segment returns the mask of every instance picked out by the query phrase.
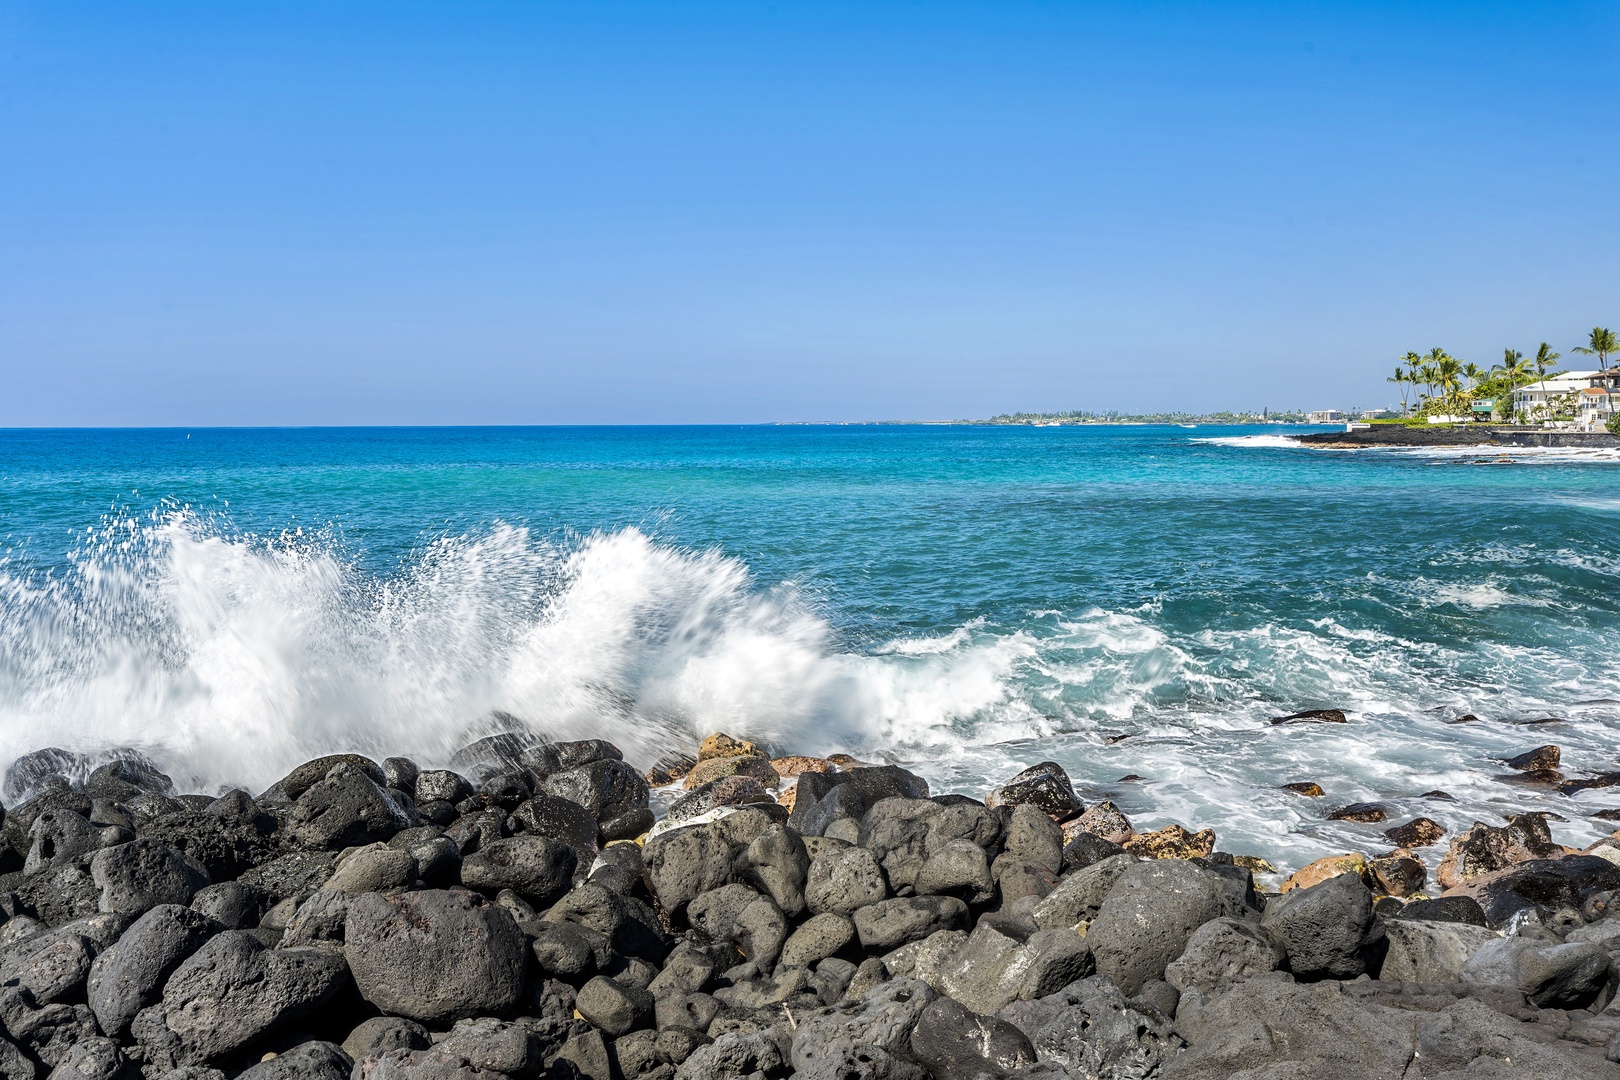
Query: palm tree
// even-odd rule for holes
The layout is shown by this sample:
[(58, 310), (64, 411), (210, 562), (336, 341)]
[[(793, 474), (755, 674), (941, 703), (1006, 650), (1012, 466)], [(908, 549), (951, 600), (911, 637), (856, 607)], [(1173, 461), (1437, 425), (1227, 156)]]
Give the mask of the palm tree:
[(1556, 362), (1562, 355), (1551, 350), (1548, 343), (1542, 342), (1539, 346), (1533, 362), (1537, 372), (1537, 381), (1545, 381), (1547, 369), (1554, 367)]
[(1575, 347), (1572, 351), (1586, 355), (1597, 355), (1601, 370), (1607, 370), (1607, 358), (1610, 353), (1620, 352), (1620, 340), (1611, 329), (1595, 326), (1590, 333), (1587, 345)]
[(1529, 376), (1529, 365), (1524, 359), (1522, 353), (1510, 348), (1504, 350), (1504, 357), (1502, 362), (1495, 370), (1502, 385), (1497, 393), (1498, 409), (1510, 417), (1514, 392)]
[(1402, 396), (1402, 416), (1407, 414), (1407, 399), (1408, 395), (1407, 384), (1413, 380), (1404, 367), (1397, 365), (1392, 376), (1385, 380), (1399, 385)]

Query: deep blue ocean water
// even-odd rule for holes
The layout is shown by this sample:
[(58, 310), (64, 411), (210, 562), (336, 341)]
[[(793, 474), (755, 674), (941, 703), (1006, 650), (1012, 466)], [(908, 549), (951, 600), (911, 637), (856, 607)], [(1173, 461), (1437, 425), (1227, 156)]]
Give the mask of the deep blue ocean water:
[[(1380, 846), (1377, 827), (1324, 821), (1327, 810), (1351, 801), (1386, 800), (1394, 821), (1422, 812), (1456, 829), (1527, 805), (1560, 813), (1555, 836), (1582, 845), (1610, 829), (1588, 813), (1620, 802), (1599, 789), (1570, 798), (1503, 783), (1497, 757), (1549, 741), (1563, 745), (1568, 772), (1612, 768), (1620, 725), (1620, 461), (1608, 452), (1328, 451), (1300, 448), (1279, 428), (880, 426), (768, 427), (0, 431), (0, 759), (45, 745), (143, 747), (189, 784), (263, 786), (305, 757), (339, 748), (440, 758), (502, 711), (556, 736), (607, 735), (640, 764), (717, 728), (792, 752), (846, 751), (914, 766), (941, 788), (974, 793), (1039, 759), (1059, 760), (1090, 798), (1111, 797), (1141, 824), (1212, 825), (1223, 846), (1293, 865), (1318, 854)], [(1270, 717), (1315, 706), (1348, 709), (1349, 725), (1273, 727)], [(1294, 779), (1321, 782), (1329, 797), (1310, 801), (1277, 790)], [(1440, 787), (1455, 803), (1420, 797)]]

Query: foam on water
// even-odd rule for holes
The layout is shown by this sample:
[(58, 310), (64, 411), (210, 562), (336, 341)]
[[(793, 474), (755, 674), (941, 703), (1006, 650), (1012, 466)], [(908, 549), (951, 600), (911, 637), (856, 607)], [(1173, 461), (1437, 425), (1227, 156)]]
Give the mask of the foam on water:
[[(435, 764), (508, 713), (550, 737), (608, 737), (640, 766), (717, 728), (794, 753), (845, 751), (911, 764), (944, 788), (976, 794), (1036, 760), (1059, 760), (1091, 798), (1111, 797), (1146, 828), (1171, 821), (1216, 827), (1224, 849), (1258, 852), (1284, 867), (1324, 854), (1382, 843), (1367, 827), (1323, 822), (1321, 810), (1278, 789), (1290, 780), (1332, 781), (1336, 800), (1383, 799), (1400, 815), (1424, 813), (1455, 829), (1530, 804), (1560, 809), (1574, 820), (1557, 833), (1566, 843), (1588, 841), (1606, 830), (1578, 817), (1578, 808), (1602, 805), (1602, 791), (1571, 798), (1504, 787), (1491, 760), (1553, 736), (1510, 723), (1549, 713), (1581, 720), (1555, 730), (1567, 757), (1607, 761), (1617, 714), (1614, 705), (1569, 706), (1620, 684), (1620, 660), (1583, 662), (1545, 645), (1416, 641), (1326, 615), (1289, 625), (1170, 627), (1157, 602), (1126, 610), (1030, 611), (1013, 626), (979, 615), (943, 632), (892, 639), (862, 651), (845, 643), (821, 608), (791, 582), (761, 582), (735, 557), (662, 544), (633, 528), (559, 544), (506, 524), (430, 542), (388, 576), (365, 571), (327, 534), (240, 535), (226, 521), (171, 508), (150, 520), (114, 519), (83, 536), (63, 573), (43, 574), (0, 565), (0, 760), (50, 744), (91, 751), (130, 745), (150, 753), (186, 787), (266, 786), (300, 761), (327, 752), (404, 753)], [(1368, 588), (1480, 613), (1537, 603), (1487, 576), (1481, 584), (1392, 582)], [(1271, 726), (1278, 711), (1332, 704), (1354, 712), (1351, 725)], [(1504, 546), (1477, 554), (1484, 566), (1548, 558), (1550, 553)], [(1446, 724), (1461, 712), (1488, 713), (1485, 725)], [(1434, 787), (1452, 793), (1455, 803), (1418, 797)], [(1554, 558), (1593, 561), (1574, 550)]]

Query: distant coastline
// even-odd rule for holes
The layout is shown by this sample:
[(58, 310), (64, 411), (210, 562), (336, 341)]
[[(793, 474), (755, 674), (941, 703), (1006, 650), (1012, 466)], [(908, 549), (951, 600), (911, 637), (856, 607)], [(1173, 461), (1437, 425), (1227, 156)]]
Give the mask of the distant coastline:
[(1002, 414), (987, 418), (969, 419), (822, 421), (778, 421), (778, 426), (883, 426), (904, 425), (945, 426), (968, 425), (997, 426), (1089, 426), (1108, 425), (1125, 426), (1207, 424), (1230, 426), (1247, 425), (1302, 424), (1309, 422), (1305, 413), (1297, 411), (1248, 413), (1219, 412), (1198, 414), (1177, 412), (1147, 414), (1077, 412)]

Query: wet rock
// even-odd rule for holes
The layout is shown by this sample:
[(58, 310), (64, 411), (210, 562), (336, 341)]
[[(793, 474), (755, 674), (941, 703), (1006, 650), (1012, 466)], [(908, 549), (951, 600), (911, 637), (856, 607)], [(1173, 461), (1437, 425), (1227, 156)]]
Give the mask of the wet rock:
[(1550, 944), (1522, 937), (1508, 937), (1487, 942), (1474, 952), (1461, 969), (1461, 982), (1510, 985), (1523, 992), (1532, 1003), (1543, 1008), (1581, 1008), (1591, 1003), (1603, 988), (1608, 976), (1610, 960), (1606, 950), (1588, 943)]
[(856, 910), (853, 921), (862, 947), (871, 951), (887, 951), (911, 941), (919, 941), (941, 930), (964, 929), (969, 921), (968, 907), (962, 900), (950, 896), (923, 895), (882, 901)]
[(767, 759), (757, 756), (733, 756), (700, 761), (687, 772), (682, 782), (684, 789), (694, 791), (717, 781), (730, 778), (749, 779), (754, 781), (762, 788), (775, 788), (780, 785), (781, 777)]
[(1552, 841), (1546, 821), (1538, 815), (1522, 814), (1509, 819), (1506, 826), (1496, 828), (1477, 821), (1466, 831), (1454, 837), (1437, 871), (1437, 879), (1442, 887), (1449, 888), (1479, 880), (1488, 875), (1531, 860), (1553, 858), (1563, 853), (1562, 848)]
[(1113, 844), (1124, 845), (1134, 836), (1134, 829), (1128, 818), (1111, 801), (1105, 800), (1090, 807), (1077, 818), (1063, 826), (1065, 844), (1072, 842), (1078, 832), (1085, 832), (1100, 837)]
[(1306, 865), (1285, 880), (1280, 887), (1281, 892), (1286, 893), (1299, 889), (1308, 888), (1344, 874), (1353, 874), (1370, 884), (1373, 880), (1370, 866), (1365, 856), (1355, 853), (1350, 853), (1343, 855), (1326, 857)]
[(101, 891), (99, 903), (101, 910), (112, 913), (139, 914), (159, 904), (187, 905), (197, 890), (209, 884), (206, 871), (172, 849), (149, 839), (138, 839), (132, 842), (100, 850), (90, 859), (91, 878)]
[(700, 762), (708, 760), (742, 756), (760, 757), (764, 756), (753, 742), (745, 740), (739, 740), (720, 732), (715, 732), (704, 738), (700, 744), (697, 757)]
[(141, 916), (111, 946), (97, 956), (88, 974), (88, 1003), (102, 1032), (115, 1037), (121, 1037), (139, 1012), (160, 1000), (164, 984), (180, 963), (197, 950), (218, 927), (205, 913), (176, 905), (158, 905)]
[(1127, 852), (1138, 857), (1152, 859), (1174, 859), (1181, 860), (1207, 857), (1214, 850), (1215, 832), (1209, 828), (1194, 833), (1175, 823), (1158, 830), (1137, 834), (1123, 846)]
[(1417, 817), (1407, 823), (1385, 830), (1384, 835), (1400, 848), (1414, 848), (1428, 846), (1438, 842), (1445, 834), (1445, 828), (1427, 817)]
[(1505, 763), (1511, 768), (1520, 771), (1556, 770), (1560, 767), (1561, 751), (1557, 745), (1548, 744), (1533, 749), (1507, 759)]
[(1146, 980), (1161, 978), (1167, 964), (1181, 955), (1196, 928), (1223, 914), (1222, 891), (1201, 868), (1182, 860), (1157, 860), (1129, 867), (1114, 881), (1085, 937), (1095, 957), (1098, 972), (1109, 977), (1126, 995), (1134, 995)]
[(1613, 788), (1620, 785), (1620, 771), (1610, 771), (1590, 775), (1573, 780), (1567, 781), (1559, 785), (1559, 791), (1566, 795), (1573, 795), (1585, 790)]
[(1064, 870), (1071, 871), (1082, 869), (1124, 853), (1124, 848), (1113, 842), (1087, 832), (1081, 832), (1070, 834), (1063, 852)]
[(418, 803), (437, 802), (458, 803), (472, 796), (474, 792), (472, 784), (460, 774), (450, 770), (423, 770), (418, 774), (415, 785), (415, 796)]
[(485, 844), (475, 853), (464, 858), (461, 864), (461, 880), (466, 886), (493, 896), (503, 890), (512, 890), (532, 905), (549, 906), (569, 891), (577, 866), (577, 858), (573, 850), (562, 841), (526, 834)]
[(1401, 908), (1395, 917), (1423, 920), (1434, 922), (1453, 922), (1482, 927), (1487, 925), (1485, 914), (1478, 901), (1472, 897), (1457, 895), (1431, 899), (1425, 898), (1412, 901)]
[(812, 914), (832, 913), (849, 916), (861, 908), (885, 899), (888, 890), (881, 869), (872, 853), (865, 848), (850, 847), (826, 851), (810, 863), (805, 889), (806, 906)]
[(876, 987), (858, 1001), (813, 1011), (801, 1019), (792, 1037), (791, 1064), (798, 1074), (831, 1078), (838, 1076), (881, 1076), (885, 1074), (858, 1071), (839, 1073), (835, 1067), (844, 1066), (852, 1049), (858, 1048), (902, 1061), (909, 1058), (911, 1032), (936, 995), (926, 984), (914, 979), (895, 978)]
[(1485, 912), (1487, 923), (1494, 927), (1504, 926), (1520, 912), (1528, 912), (1542, 920), (1561, 910), (1580, 910), (1591, 896), (1620, 888), (1620, 868), (1599, 856), (1573, 855), (1562, 858), (1529, 861), (1477, 880), (1468, 888)]
[(579, 804), (600, 822), (647, 809), (649, 804), (649, 788), (642, 776), (623, 761), (608, 758), (545, 776), (540, 783), (546, 793)]
[(1193, 932), (1180, 956), (1166, 966), (1164, 977), (1169, 984), (1179, 991), (1196, 990), (1206, 998), (1214, 998), (1247, 979), (1276, 970), (1284, 960), (1284, 953), (1273, 938), (1251, 921), (1223, 917), (1207, 921)]
[(302, 846), (310, 849), (335, 850), (387, 840), (395, 833), (414, 824), (381, 784), (381, 769), (372, 764), (370, 770), (345, 761), (335, 766), (296, 797), (289, 815), (289, 836)]
[(643, 775), (651, 787), (663, 787), (683, 778), (697, 762), (696, 757), (686, 754), (673, 752), (663, 756)]
[(1403, 849), (1399, 849), (1390, 855), (1373, 859), (1368, 862), (1368, 867), (1375, 889), (1386, 895), (1394, 897), (1405, 897), (1420, 893), (1427, 881), (1427, 870), (1422, 862)]
[(1422, 983), (1454, 983), (1460, 981), (1463, 969), (1470, 957), (1487, 944), (1501, 939), (1498, 934), (1483, 927), (1459, 922), (1432, 921), (1410, 918), (1395, 918), (1384, 923), (1388, 945), (1378, 977), (1383, 980)]
[(989, 807), (1029, 804), (1058, 820), (1066, 820), (1080, 814), (1085, 808), (1074, 791), (1069, 777), (1062, 767), (1053, 762), (1042, 762), (1019, 773), (1006, 784), (992, 792), (985, 801)]
[(1321, 797), (1326, 794), (1318, 783), (1305, 781), (1307, 782), (1294, 782), (1283, 784), (1282, 789), (1301, 796), (1310, 797)]
[(1353, 978), (1367, 970), (1366, 948), (1374, 919), (1371, 893), (1357, 875), (1345, 874), (1313, 886), (1285, 893), (1267, 903), (1260, 925), (1285, 948), (1291, 970), (1300, 980)]
[(91, 770), (90, 760), (86, 755), (53, 747), (49, 747), (25, 754), (18, 758), (7, 768), (3, 783), (3, 795), (7, 803), (22, 802), (53, 781), (64, 789), (82, 783)]
[(1073, 1077), (1107, 1077), (1119, 1080), (1142, 1080), (1160, 1075), (1185, 1043), (1165, 1017), (1136, 1008), (1106, 977), (1098, 976), (1076, 981), (1060, 991), (1037, 1000), (1015, 1002), (1000, 1010), (997, 1015), (1027, 1034), (1042, 1064), (1059, 1066)]
[[(153, 1044), (152, 1029), (158, 1027), (177, 1044), (179, 1063), (199, 1063), (221, 1059), (245, 1047), (274, 1030), (311, 1013), (330, 1000), (343, 986), (347, 973), (342, 957), (322, 949), (268, 949), (251, 932), (227, 931), (213, 937), (178, 965), (164, 986), (161, 1004), (139, 1014), (133, 1027), (142, 1044)], [(141, 1030), (147, 1014), (152, 1014), (150, 1029)]]
[[(929, 795), (927, 780), (898, 766), (856, 767), (838, 772), (801, 774), (796, 785), (795, 803), (788, 824), (805, 835), (820, 835), (820, 830), (807, 827), (804, 823), (817, 812), (819, 804), (835, 792), (839, 793), (841, 814), (858, 819), (881, 800), (891, 798), (924, 799)], [(829, 815), (821, 813), (822, 820)]]
[(11, 807), (0, 824), (0, 840), (20, 858), (27, 859), (32, 846), (31, 829), (39, 816), (46, 813), (72, 813), (87, 818), (93, 808), (91, 800), (81, 793), (61, 788), (41, 792), (26, 801)]
[(1000, 1077), (1015, 1069), (1035, 1063), (1036, 1053), (1027, 1036), (1013, 1025), (996, 1017), (973, 1013), (949, 998), (938, 998), (922, 1012), (911, 1035), (911, 1052), (936, 1080), (976, 1080), (985, 1076)]
[(1327, 815), (1327, 820), (1340, 821), (1349, 821), (1361, 823), (1376, 823), (1386, 820), (1387, 812), (1385, 807), (1378, 803), (1354, 803), (1334, 810)]
[(1324, 723), (1343, 724), (1348, 722), (1344, 711), (1337, 709), (1312, 709), (1272, 718), (1271, 725), (1278, 725), (1309, 723)]
[(372, 893), (357, 897), (350, 903), (345, 928), (345, 954), (362, 997), (384, 1011), (429, 1024), (482, 1015), (499, 1015), (515, 1005), (522, 991), (527, 960), (527, 942), (509, 912), (465, 890), (426, 890), (387, 897)]
[(825, 773), (833, 770), (834, 766), (825, 759), (805, 756), (789, 756), (771, 759), (771, 765), (782, 779), (795, 779), (806, 772)]

